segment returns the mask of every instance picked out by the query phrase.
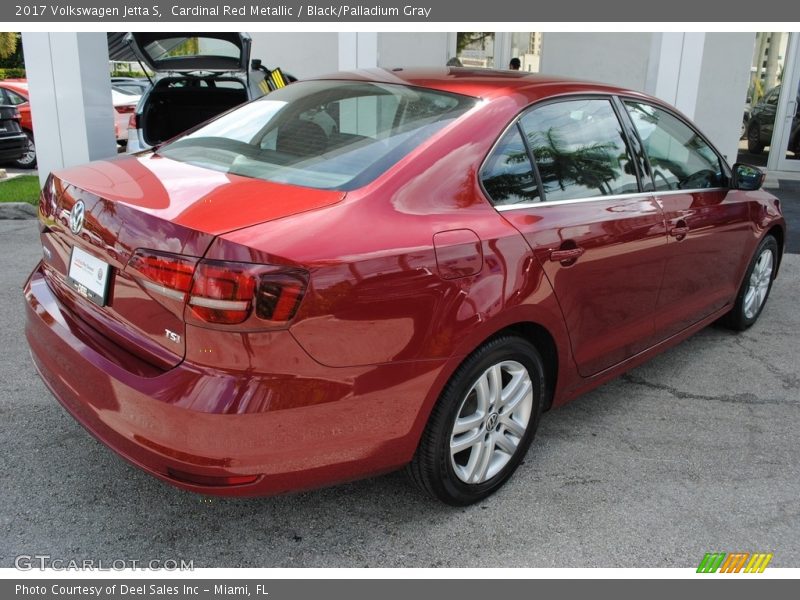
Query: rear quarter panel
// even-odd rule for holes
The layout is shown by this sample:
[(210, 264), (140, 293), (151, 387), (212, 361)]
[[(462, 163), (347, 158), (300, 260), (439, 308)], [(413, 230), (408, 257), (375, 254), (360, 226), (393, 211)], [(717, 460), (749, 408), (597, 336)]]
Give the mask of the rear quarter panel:
[[(464, 122), (416, 150), (370, 185), (349, 193), (342, 204), (226, 234), (212, 244), (207, 257), (302, 266), (311, 272), (311, 285), (290, 330), (309, 354), (324, 365), (340, 367), (396, 361), (412, 361), (454, 358), (451, 371), (483, 341), (505, 326), (521, 321), (534, 321), (549, 329), (558, 343), (565, 338), (561, 316), (548, 284), (521, 235), (487, 203), (478, 185), (477, 170), (499, 133), (519, 109), (518, 99), (509, 98), (496, 101), (467, 117)], [(442, 278), (433, 245), (434, 234), (454, 230), (469, 230), (479, 237), (483, 261), (480, 271), (457, 279)]]

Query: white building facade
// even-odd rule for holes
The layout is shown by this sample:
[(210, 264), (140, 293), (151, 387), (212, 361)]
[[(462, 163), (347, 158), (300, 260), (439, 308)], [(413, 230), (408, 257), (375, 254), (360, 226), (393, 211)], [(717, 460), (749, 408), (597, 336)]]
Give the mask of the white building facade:
[[(741, 154), (743, 113), (753, 85), (753, 64), (763, 57), (765, 64), (781, 64), (769, 72), (781, 74), (783, 91), (777, 107), (772, 144), (762, 158), (771, 178), (800, 176), (800, 161), (786, 153), (797, 108), (796, 93), (800, 76), (800, 42), (797, 34), (781, 34), (784, 38), (753, 33), (610, 33), (506, 32), (460, 33), (370, 32), (286, 33), (253, 32), (252, 58), (260, 58), (267, 67), (279, 66), (300, 79), (334, 71), (379, 67), (440, 67), (457, 58), (506, 69), (512, 56), (520, 59), (525, 71), (599, 81), (650, 93), (672, 104), (695, 121), (732, 164)], [(104, 33), (24, 33), (23, 38), (33, 111), (36, 115), (35, 130), (42, 173), (112, 153), (113, 141), (104, 139), (113, 128), (104, 122), (114, 117), (108, 110), (89, 110), (107, 90), (107, 55), (103, 55)], [(70, 152), (65, 151), (63, 139), (69, 137)]]

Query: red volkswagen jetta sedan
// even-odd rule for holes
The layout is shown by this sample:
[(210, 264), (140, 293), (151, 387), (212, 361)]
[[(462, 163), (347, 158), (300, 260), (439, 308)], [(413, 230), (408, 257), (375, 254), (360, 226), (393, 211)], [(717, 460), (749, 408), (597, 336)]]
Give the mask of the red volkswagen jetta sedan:
[(687, 119), (657, 99), (615, 87), (518, 73), (453, 68), (439, 71), (358, 71), (297, 83), (237, 108), (148, 153), (92, 163), (52, 174), (39, 204), (44, 258), (26, 283), (27, 337), (40, 375), (64, 407), (98, 439), (140, 468), (183, 489), (219, 495), (263, 495), (320, 486), (405, 467), (422, 490), (451, 504), (468, 504), (491, 494), (507, 480), (527, 452), (543, 410), (559, 405), (629, 369), (723, 316), (733, 329), (745, 329), (759, 317), (780, 264), (786, 230), (777, 199), (761, 190), (762, 172), (742, 164), (732, 167)]

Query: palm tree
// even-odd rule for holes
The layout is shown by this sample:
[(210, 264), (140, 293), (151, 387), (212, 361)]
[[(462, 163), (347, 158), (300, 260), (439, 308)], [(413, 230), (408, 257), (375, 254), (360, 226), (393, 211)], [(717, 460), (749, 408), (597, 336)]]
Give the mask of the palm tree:
[(569, 150), (554, 127), (546, 131), (535, 131), (528, 134), (529, 145), (540, 170), (545, 188), (555, 183), (562, 191), (569, 185), (578, 185), (591, 189), (596, 189), (603, 194), (612, 193), (609, 184), (620, 176), (619, 149), (613, 141), (582, 146)]

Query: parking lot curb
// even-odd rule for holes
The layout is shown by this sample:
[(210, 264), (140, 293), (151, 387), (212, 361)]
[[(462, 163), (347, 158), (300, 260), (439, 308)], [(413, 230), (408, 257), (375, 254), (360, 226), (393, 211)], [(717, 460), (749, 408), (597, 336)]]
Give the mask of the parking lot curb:
[(0, 203), (0, 220), (11, 220), (34, 219), (37, 217), (37, 208), (30, 204), (22, 202), (10, 202), (8, 203)]

